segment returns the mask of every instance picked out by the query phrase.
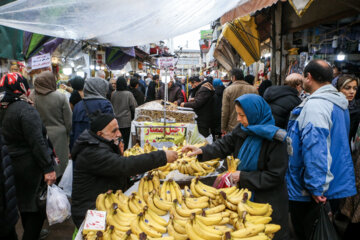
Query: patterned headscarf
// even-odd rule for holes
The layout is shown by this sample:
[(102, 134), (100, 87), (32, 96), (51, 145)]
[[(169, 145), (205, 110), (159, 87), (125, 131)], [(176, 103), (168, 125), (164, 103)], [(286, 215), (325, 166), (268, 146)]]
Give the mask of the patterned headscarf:
[(30, 93), (29, 88), (29, 86), (27, 80), (19, 73), (8, 73), (1, 78), (0, 83), (0, 102), (2, 107), (7, 107), (7, 105), (13, 102), (21, 100), (26, 100)]

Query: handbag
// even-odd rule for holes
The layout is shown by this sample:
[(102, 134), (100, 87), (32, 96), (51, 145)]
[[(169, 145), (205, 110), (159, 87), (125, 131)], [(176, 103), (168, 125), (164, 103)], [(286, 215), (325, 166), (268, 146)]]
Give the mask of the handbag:
[(330, 220), (330, 218), (325, 208), (326, 208), (325, 204), (319, 203), (319, 210), (320, 212), (319, 217), (315, 222), (313, 231), (310, 237), (310, 240), (340, 240), (333, 224)]

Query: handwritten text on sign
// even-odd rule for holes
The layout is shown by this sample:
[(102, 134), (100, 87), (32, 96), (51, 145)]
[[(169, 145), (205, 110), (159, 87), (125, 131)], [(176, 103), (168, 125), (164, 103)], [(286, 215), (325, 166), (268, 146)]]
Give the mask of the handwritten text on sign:
[(86, 215), (84, 227), (84, 230), (98, 230), (102, 231), (105, 230), (106, 222), (106, 212), (104, 211), (102, 211), (88, 210)]
[(162, 58), (158, 58), (158, 63), (159, 67), (163, 69), (166, 68), (174, 67), (174, 58), (172, 57), (160, 57)]
[[(159, 128), (153, 127), (155, 128), (143, 128), (143, 132), (144, 140), (145, 143), (150, 143), (150, 142), (154, 143), (159, 142), (172, 142), (176, 144), (182, 143), (185, 139), (185, 128)], [(161, 123), (145, 123), (144, 125), (155, 125), (163, 126), (163, 124)], [(182, 127), (186, 125), (179, 123), (178, 123), (171, 124), (175, 126)], [(165, 132), (165, 137), (164, 134), (164, 130)]]
[(31, 68), (33, 69), (37, 69), (49, 67), (51, 64), (51, 57), (49, 53), (41, 55), (33, 57), (32, 58), (32, 63)]

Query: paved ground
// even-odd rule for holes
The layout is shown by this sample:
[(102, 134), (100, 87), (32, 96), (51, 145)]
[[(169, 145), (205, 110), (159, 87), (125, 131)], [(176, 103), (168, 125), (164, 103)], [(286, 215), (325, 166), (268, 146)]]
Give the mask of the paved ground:
[[(43, 228), (51, 229), (49, 234), (45, 240), (71, 240), (75, 227), (73, 223), (71, 218), (66, 221), (60, 224), (56, 224), (50, 227), (49, 228), (47, 220), (44, 224)], [(18, 235), (18, 239), (22, 238), (23, 231), (20, 219), (18, 223), (16, 226), (16, 230)]]

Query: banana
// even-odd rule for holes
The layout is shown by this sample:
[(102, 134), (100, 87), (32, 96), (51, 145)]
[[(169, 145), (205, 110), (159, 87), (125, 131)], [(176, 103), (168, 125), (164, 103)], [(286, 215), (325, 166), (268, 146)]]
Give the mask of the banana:
[(214, 229), (224, 232), (223, 233), (229, 232), (233, 232), (234, 230), (232, 228), (222, 225), (216, 225), (215, 224)]
[(168, 182), (163, 182), (162, 186), (161, 187), (160, 193), (160, 197), (165, 200), (166, 200), (166, 183)]
[(123, 190), (117, 190), (115, 194), (115, 195), (120, 202), (120, 203), (124, 204), (123, 203), (127, 202), (128, 198), (129, 197), (125, 195), (122, 191)]
[(258, 206), (260, 207), (253, 207), (247, 204), (247, 197), (248, 195), (245, 191), (244, 195), (244, 199), (238, 203), (238, 212), (241, 217), (244, 211), (245, 212), (251, 214), (249, 215), (262, 216), (269, 212), (270, 206), (269, 204), (263, 204)]
[(135, 219), (136, 217), (135, 213), (134, 215), (130, 217), (131, 216), (125, 216), (125, 218), (123, 214), (122, 216), (121, 213), (118, 209), (113, 212), (114, 213), (108, 214), (108, 216), (111, 215), (115, 221), (121, 225), (126, 226), (130, 226), (130, 222), (128, 221), (131, 221)]
[(174, 228), (176, 232), (180, 233), (181, 234), (186, 234), (185, 225), (180, 224), (180, 221), (175, 219), (173, 219), (172, 222)]
[(193, 195), (196, 197), (200, 197), (203, 195), (200, 195), (200, 192), (199, 194), (195, 188), (195, 178), (191, 180), (191, 181), (190, 187), (192, 194)]
[(250, 222), (254, 224), (269, 224), (267, 223), (271, 222), (272, 218), (270, 217), (256, 216), (252, 216), (248, 214), (246, 214), (246, 216), (245, 220), (248, 222)]
[(139, 227), (144, 233), (145, 233), (150, 236), (155, 238), (159, 238), (162, 237), (162, 234), (159, 232), (155, 230), (146, 222), (145, 221), (144, 217), (141, 212), (140, 214)]
[(179, 207), (176, 200), (175, 200), (173, 204), (173, 207), (177, 213), (181, 216), (187, 218), (185, 217), (190, 217), (192, 213), (200, 214), (202, 211), (202, 209), (185, 209), (181, 207)]
[(134, 196), (132, 196), (129, 200), (128, 204), (130, 211), (134, 214), (139, 214), (141, 212), (142, 208), (138, 205)]
[(112, 190), (109, 190), (105, 195), (104, 203), (106, 210), (107, 211), (111, 211), (112, 209), (113, 202), (112, 200), (111, 193), (112, 195)]
[(270, 204), (268, 212), (265, 214), (263, 215), (266, 217), (270, 217), (272, 215), (273, 211), (272, 207)]
[(174, 237), (174, 239), (179, 240), (187, 240), (188, 238), (188, 236), (187, 235), (176, 232), (173, 226), (172, 220), (171, 220), (168, 226), (168, 232), (170, 236)]
[(146, 214), (150, 215), (152, 219), (160, 225), (166, 227), (168, 224), (168, 222), (164, 219), (158, 215), (150, 209), (147, 207), (145, 207), (144, 209), (146, 213)]
[(170, 183), (169, 182), (165, 182), (166, 186), (166, 200), (172, 202), (172, 198), (170, 190)]
[(201, 236), (211, 240), (221, 240), (223, 234), (221, 231), (217, 230), (213, 227), (212, 227), (205, 225), (201, 222), (197, 221), (196, 217), (193, 223), (193, 228), (196, 233)]
[(147, 213), (145, 213), (145, 215), (143, 217), (144, 222), (150, 226), (152, 228), (158, 232), (164, 234), (162, 233), (166, 233), (167, 230), (166, 227), (163, 226), (158, 223), (152, 216), (153, 215), (151, 215)]
[(157, 194), (159, 194), (160, 190), (160, 180), (158, 175), (154, 175), (152, 179), (153, 185), (153, 187)]
[(226, 217), (222, 218), (221, 223), (220, 221), (218, 225), (224, 225), (229, 223), (230, 219), (229, 217)]
[(207, 238), (203, 238), (196, 233), (193, 228), (193, 224), (192, 221), (189, 221), (186, 225), (186, 227), (185, 227), (187, 235), (190, 239), (191, 240), (204, 240)]
[(205, 212), (206, 215), (209, 215), (221, 212), (225, 210), (226, 206), (224, 204), (220, 204), (222, 205), (219, 205), (215, 207), (206, 209)]
[(197, 178), (195, 182), (196, 183), (202, 188), (207, 190), (207, 192), (211, 192), (213, 195), (217, 196), (219, 192), (218, 191), (216, 188), (209, 186), (203, 183), (198, 179), (200, 178)]
[(263, 224), (258, 224), (254, 225), (245, 225), (246, 227), (242, 229), (232, 232), (231, 235), (234, 238), (240, 238), (256, 236), (259, 233), (264, 231), (265, 229), (265, 225)]
[(187, 185), (185, 185), (184, 188), (184, 195), (186, 198), (190, 198), (191, 196), (191, 191)]
[(153, 198), (154, 205), (158, 208), (164, 211), (169, 211), (172, 207), (172, 202), (169, 202), (161, 198), (160, 199), (158, 195), (154, 195)]
[(171, 199), (173, 202), (176, 198), (177, 200), (177, 197), (174, 186), (173, 182), (174, 182), (173, 180), (169, 180), (169, 187), (170, 191)]
[[(119, 222), (113, 218), (114, 217), (110, 214), (108, 215), (107, 216), (107, 221), (108, 225), (110, 225), (114, 226), (115, 229), (119, 231), (124, 232), (128, 231), (130, 228), (129, 222), (130, 223), (131, 223), (130, 221), (127, 223), (125, 223), (129, 225), (121, 225), (119, 224), (124, 222)], [(137, 220), (135, 219), (131, 221)]]
[(208, 226), (216, 225), (220, 223), (222, 219), (222, 217), (219, 213), (219, 215), (210, 216), (212, 215), (205, 217), (200, 215), (196, 216), (196, 220), (197, 222), (199, 221)]
[(276, 224), (266, 224), (265, 227), (265, 234), (270, 234), (278, 232), (280, 229), (281, 231), (281, 226)]
[(229, 196), (227, 194), (227, 200), (233, 204), (236, 205), (240, 202), (243, 198), (244, 189), (241, 189), (239, 192), (233, 195)]
[(148, 201), (147, 201), (149, 209), (151, 210), (158, 215), (163, 216), (167, 214), (167, 211), (160, 209), (155, 206), (152, 198), (151, 197), (150, 195), (148, 198)]
[(199, 183), (200, 182), (197, 178), (197, 181), (194, 186), (197, 193), (198, 193), (203, 196), (206, 196), (212, 199), (215, 199), (216, 197), (216, 195), (211, 192), (210, 193), (207, 189), (203, 188), (202, 187)]
[(130, 200), (129, 197), (124, 203), (117, 207), (123, 212), (128, 213), (132, 213), (128, 205)]
[[(203, 201), (204, 198), (200, 199), (201, 198), (185, 198), (185, 203), (188, 208), (193, 209), (201, 209), (209, 207), (209, 202), (207, 201)], [(209, 199), (206, 197), (205, 197), (205, 198)]]
[(172, 214), (174, 218), (178, 220), (184, 221), (188, 221), (189, 219), (185, 217), (179, 215), (175, 209), (173, 207), (170, 212), (171, 213), (170, 217)]
[(191, 167), (191, 168), (195, 170), (195, 172), (199, 173), (206, 172), (198, 163), (198, 161), (190, 161), (189, 163)]
[(153, 181), (152, 182), (153, 177), (151, 175), (150, 178), (148, 176), (148, 190), (149, 192), (153, 192), (154, 188)]
[(116, 231), (113, 232), (111, 238), (111, 240), (126, 240), (130, 239), (131, 231), (132, 230), (128, 230), (128, 231), (121, 235), (121, 236), (116, 234)]
[(131, 220), (130, 226), (131, 232), (136, 235), (139, 236), (143, 231), (140, 227), (139, 225), (141, 217), (141, 214), (139, 214), (136, 219), (135, 218), (132, 222)]
[(230, 239), (235, 240), (269, 240), (269, 239), (266, 235), (258, 234), (258, 235), (250, 237), (240, 238), (233, 237)]
[(105, 200), (105, 194), (99, 194), (96, 200), (96, 209), (100, 211), (106, 211), (105, 202), (104, 204)]
[(143, 197), (144, 201), (146, 199), (148, 199), (149, 193), (149, 181), (146, 179), (148, 178), (144, 179), (143, 186), (143, 195), (144, 199)]
[(217, 190), (225, 192), (227, 196), (231, 194), (237, 190), (239, 189), (235, 186), (228, 188), (222, 188)]
[(178, 203), (182, 203), (182, 193), (179, 185), (174, 181), (172, 182), (175, 190), (176, 195), (176, 199), (180, 202)]
[(138, 190), (138, 194), (141, 199), (144, 199), (144, 193), (143, 191), (145, 178), (141, 178), (139, 183)]

